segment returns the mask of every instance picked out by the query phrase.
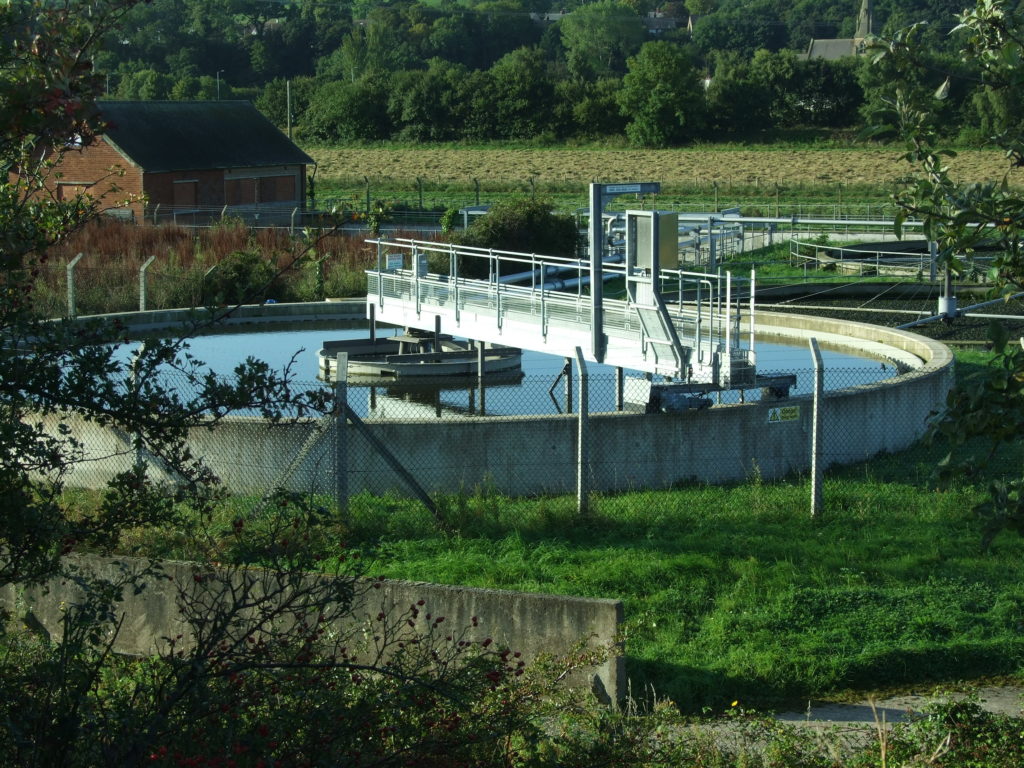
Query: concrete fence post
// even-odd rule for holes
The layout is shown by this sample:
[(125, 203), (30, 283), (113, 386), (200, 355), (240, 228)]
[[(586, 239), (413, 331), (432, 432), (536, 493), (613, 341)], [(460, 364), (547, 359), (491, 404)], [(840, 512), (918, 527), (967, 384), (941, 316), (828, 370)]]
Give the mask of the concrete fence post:
[(155, 260), (156, 255), (149, 257), (140, 268), (139, 273), (139, 311), (143, 312), (147, 310), (147, 287), (146, 274), (149, 267)]
[(578, 514), (585, 515), (589, 513), (590, 475), (589, 430), (588, 418), (589, 412), (588, 385), (588, 374), (581, 347), (577, 346), (575, 354), (578, 368), (579, 390), (577, 449), (577, 500)]
[(334, 412), (336, 433), (335, 440), (334, 468), (335, 472), (335, 493), (339, 514), (343, 519), (347, 519), (348, 513), (348, 446), (346, 429), (347, 423), (347, 377), (348, 357), (347, 353), (338, 353), (335, 359), (335, 408)]
[(820, 517), (823, 501), (822, 487), (823, 481), (821, 426), (822, 420), (823, 375), (822, 358), (816, 338), (810, 338), (809, 343), (814, 365), (814, 375), (811, 438), (811, 518)]
[(75, 268), (84, 255), (83, 253), (78, 253), (67, 265), (66, 269), (67, 277), (67, 301), (68, 317), (72, 319), (77, 317), (76, 289), (75, 282)]

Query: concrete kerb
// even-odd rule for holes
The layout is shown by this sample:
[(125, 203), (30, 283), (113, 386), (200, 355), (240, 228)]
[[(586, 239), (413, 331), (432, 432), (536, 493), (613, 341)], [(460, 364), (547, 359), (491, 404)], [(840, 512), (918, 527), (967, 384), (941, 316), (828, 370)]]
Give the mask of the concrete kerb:
[(100, 320), (118, 323), (134, 332), (146, 334), (173, 331), (216, 322), (216, 327), (211, 329), (214, 333), (241, 332), (252, 331), (254, 326), (273, 324), (275, 328), (330, 324), (337, 322), (349, 323), (364, 321), (366, 317), (366, 303), (363, 298), (351, 299), (330, 299), (320, 302), (282, 303), (268, 303), (257, 305), (243, 305), (236, 307), (153, 310), (113, 313), (80, 317), (78, 321)]
[[(605, 702), (617, 702), (626, 694), (624, 663), (619, 642), (624, 609), (620, 600), (568, 597), (393, 580), (380, 580), (363, 584), (374, 588), (359, 589), (350, 610), (341, 610), (338, 629), (380, 629), (379, 614), (384, 613), (386, 624), (403, 624), (410, 607), (423, 600), (422, 612), (444, 618), (443, 636), (435, 639), (441, 644), (465, 640), (478, 643), (490, 638), (497, 647), (520, 652), (525, 660), (571, 653), (580, 645), (607, 653), (599, 665), (578, 670), (565, 681), (568, 686), (592, 690)], [(180, 591), (194, 590), (208, 570), (195, 563), (74, 555), (67, 558), (67, 564), (83, 576), (123, 584), (126, 574), (144, 574), (156, 567), (159, 575), (143, 575), (145, 589), (125, 588), (114, 608), (119, 629), (111, 645), (114, 652), (132, 656), (148, 656), (170, 651), (167, 639), (182, 636), (175, 644), (176, 649), (194, 648), (194, 636), (181, 608)], [(56, 577), (43, 585), (20, 589), (10, 586), (0, 589), (0, 604), (25, 624), (59, 639), (66, 610), (82, 600), (82, 589), (74, 579)], [(273, 581), (273, 573), (253, 569), (231, 574), (232, 585), (246, 575), (257, 590), (281, 587)], [(309, 580), (331, 579), (319, 574), (309, 574)]]

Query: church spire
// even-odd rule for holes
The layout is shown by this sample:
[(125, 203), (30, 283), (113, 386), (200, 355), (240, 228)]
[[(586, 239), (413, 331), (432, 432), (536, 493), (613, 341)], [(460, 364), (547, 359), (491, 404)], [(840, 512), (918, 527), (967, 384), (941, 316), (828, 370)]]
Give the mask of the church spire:
[(873, 5), (872, 0), (862, 0), (856, 31), (854, 37), (857, 39), (863, 39), (873, 34)]

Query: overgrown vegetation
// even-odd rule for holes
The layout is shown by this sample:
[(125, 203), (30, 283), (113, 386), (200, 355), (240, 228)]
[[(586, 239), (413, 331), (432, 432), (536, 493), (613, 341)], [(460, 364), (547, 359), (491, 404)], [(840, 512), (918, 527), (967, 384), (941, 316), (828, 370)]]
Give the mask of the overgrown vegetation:
[(134, 225), (115, 220), (97, 219), (49, 250), (46, 261), (37, 267), (33, 308), (43, 317), (63, 316), (67, 311), (67, 264), (79, 252), (85, 256), (74, 268), (78, 314), (129, 311), (139, 308), (139, 270), (150, 255), (156, 259), (147, 269), (147, 309), (231, 305), (243, 300), (252, 303), (267, 301), (318, 301), (326, 298), (365, 295), (365, 269), (376, 265), (376, 251), (360, 236), (336, 232), (307, 231), (292, 237), (285, 229), (249, 229), (240, 221), (229, 219), (210, 228), (195, 230), (186, 227)]

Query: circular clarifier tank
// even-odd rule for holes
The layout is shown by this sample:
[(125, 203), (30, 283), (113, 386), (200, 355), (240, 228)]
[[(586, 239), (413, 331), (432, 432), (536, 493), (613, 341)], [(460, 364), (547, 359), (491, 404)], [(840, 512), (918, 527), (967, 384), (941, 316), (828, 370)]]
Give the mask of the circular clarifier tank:
[[(218, 373), (227, 375), (249, 356), (259, 358), (278, 370), (291, 363), (296, 382), (316, 386), (318, 374), (317, 354), (325, 341), (367, 338), (369, 328), (359, 327), (332, 330), (314, 329), (277, 331), (268, 329), (202, 336), (190, 341), (190, 352)], [(349, 379), (349, 403), (363, 417), (389, 418), (412, 417), (425, 416), (424, 408), (446, 415), (480, 415), (477, 377), (432, 378), (426, 382), (404, 381), (364, 383), (357, 377)], [(565, 359), (524, 349), (521, 366), (522, 376), (500, 376), (494, 381), (485, 381), (486, 415), (538, 415), (564, 413), (568, 408), (565, 393)], [(823, 348), (822, 353), (826, 390), (868, 384), (895, 377), (899, 371), (897, 361), (881, 356), (856, 353), (853, 349)], [(813, 360), (807, 345), (760, 341), (756, 346), (758, 373), (796, 375), (796, 383), (789, 393), (795, 395), (809, 392), (813, 384)], [(616, 370), (612, 367), (593, 363), (588, 364), (590, 412), (616, 410)], [(731, 391), (711, 394), (713, 404), (746, 401), (760, 397), (759, 388), (743, 392)], [(378, 339), (403, 332), (399, 328), (377, 328)], [(642, 377), (643, 373), (626, 370), (625, 377)]]
[[(780, 477), (807, 470), (814, 413), (823, 414), (822, 450), (827, 464), (861, 460), (881, 452), (902, 450), (924, 435), (931, 414), (943, 407), (953, 379), (953, 356), (942, 343), (905, 331), (810, 316), (757, 311), (755, 316), (757, 373), (795, 376), (787, 391), (766, 387), (705, 395), (709, 402), (666, 412), (647, 413), (626, 401), (619, 411), (617, 370), (587, 363), (589, 399), (588, 440), (594, 490), (667, 487), (691, 479), (712, 483), (744, 480), (755, 466), (760, 478)], [(579, 372), (571, 365), (572, 380), (567, 382), (565, 358), (526, 352), (521, 380), (485, 384), (482, 394), (474, 377), (425, 387), (349, 383), (348, 406), (403, 465), (431, 467), (420, 479), (428, 491), (445, 492), (486, 482), (511, 495), (563, 492), (575, 483)], [(292, 361), (295, 385), (332, 386), (316, 378), (323, 341), (367, 336), (364, 301), (344, 305), (325, 303), (240, 308), (220, 324), (229, 332), (192, 339), (190, 353), (224, 375), (250, 355), (280, 368)], [(232, 492), (261, 492), (268, 478), (303, 489), (315, 478), (321, 481), (330, 446), (295, 452), (314, 438), (328, 440), (315, 418), (268, 428), (257, 414), (241, 414), (221, 421), (216, 430), (199, 429), (189, 439)], [(349, 492), (403, 490), (398, 479), (368, 447), (370, 440), (356, 441), (349, 447)], [(200, 311), (119, 315), (131, 335), (161, 334), (208, 317)], [(822, 349), (825, 392), (817, 405), (811, 395), (814, 379), (811, 339)], [(111, 470), (97, 461), (89, 465), (94, 474)], [(644, 375), (626, 372), (624, 379), (642, 383)], [(123, 347), (126, 361), (135, 346)]]

